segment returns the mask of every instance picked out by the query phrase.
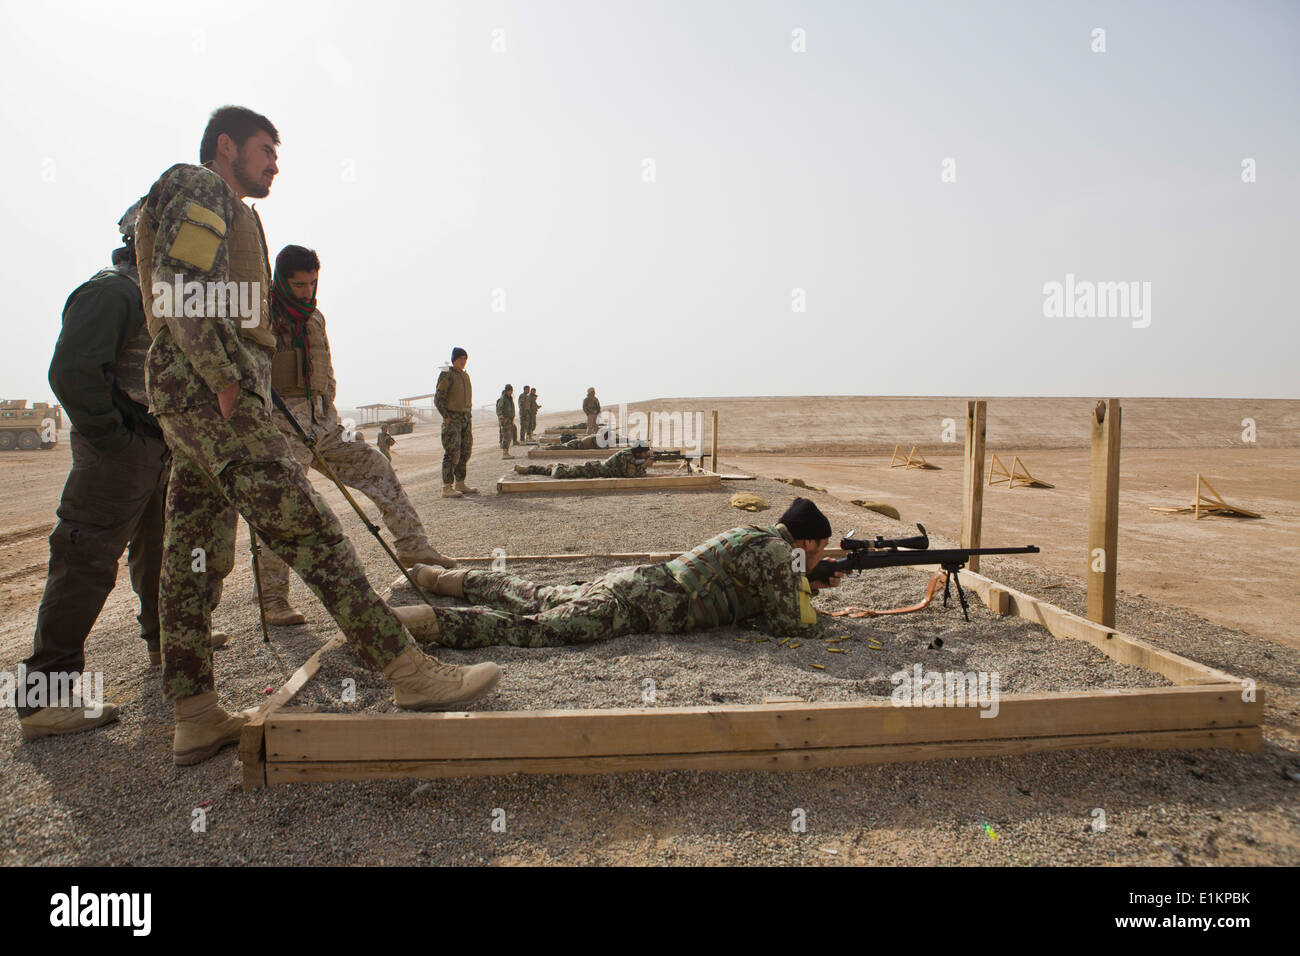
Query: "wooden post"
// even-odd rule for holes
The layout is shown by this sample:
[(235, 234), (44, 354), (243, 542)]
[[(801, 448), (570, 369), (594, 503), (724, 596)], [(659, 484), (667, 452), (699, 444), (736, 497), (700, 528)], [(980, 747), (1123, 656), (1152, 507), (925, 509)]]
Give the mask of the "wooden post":
[[(963, 548), (979, 548), (982, 518), (982, 505), (987, 401), (968, 401), (967, 406), (961, 544)], [(967, 566), (971, 572), (979, 572), (979, 556), (972, 555)]]
[(712, 411), (712, 465), (711, 469), (714, 473), (718, 473), (718, 412), (716, 409)]
[(1120, 402), (1117, 398), (1098, 402), (1091, 418), (1091, 468), (1088, 561), (1087, 618), (1106, 627), (1113, 627), (1115, 623), (1121, 418)]

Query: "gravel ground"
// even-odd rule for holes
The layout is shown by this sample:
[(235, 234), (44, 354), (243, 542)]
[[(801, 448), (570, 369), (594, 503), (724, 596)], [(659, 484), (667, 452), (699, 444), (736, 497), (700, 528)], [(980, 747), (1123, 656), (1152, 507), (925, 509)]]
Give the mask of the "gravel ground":
[[(871, 863), (876, 864), (1300, 864), (1300, 766), (1300, 653), (1132, 595), (1120, 595), (1119, 624), (1123, 631), (1257, 682), (1266, 693), (1266, 746), (1256, 755), (1224, 751), (1084, 751), (785, 773), (678, 772), (349, 783), (279, 787), (244, 794), (233, 748), (195, 768), (173, 768), (170, 759), (170, 715), (135, 632), (131, 596), (124, 575), (88, 644), (89, 667), (104, 671), (108, 698), (124, 705), (121, 721), (94, 733), (22, 744), (16, 720), (0, 722), (0, 811), (12, 823), (0, 864), (530, 864), (534, 863), (725, 864)], [(640, 706), (644, 678), (655, 679), (658, 704), (750, 703), (775, 694), (830, 701), (889, 696), (891, 672), (920, 662), (926, 669), (999, 672), (1002, 693), (1168, 684), (1159, 675), (1115, 664), (1085, 643), (1059, 640), (1021, 620), (997, 620), (976, 602), (970, 626), (939, 604), (907, 617), (838, 621), (825, 633), (850, 636), (836, 655), (818, 640), (793, 650), (741, 628), (680, 637), (633, 636), (579, 649), (440, 651), (451, 663), (493, 659), (506, 667), (501, 687), (482, 710)], [(692, 545), (729, 525), (773, 521), (793, 495), (790, 487), (763, 479), (712, 492), (501, 498), (489, 492), (506, 468), (482, 427), (469, 478), (485, 492), (476, 498), (442, 501), (432, 452), (437, 430), (424, 429), (399, 441), (399, 470), (437, 545), (457, 555), (587, 552), (669, 551)], [(231, 575), (215, 622), (233, 635), (216, 662), (218, 689), (227, 708), (252, 707), (336, 631), (321, 607), (295, 579), (292, 599), (309, 617), (309, 627), (276, 629), (270, 649), (260, 639), (247, 566)], [(296, 703), (326, 710), (390, 711), (389, 691), (345, 648), (331, 653)], [(818, 605), (893, 607), (918, 601), (927, 579), (915, 571), (898, 569), (853, 579)], [(1084, 591), (1076, 584), (1008, 559), (987, 560), (983, 573), (1071, 610), (1082, 611)], [(906, 534), (903, 525), (825, 495), (810, 493), (841, 532)], [(334, 490), (322, 490), (345, 524), (381, 592), (396, 574)], [(612, 567), (608, 561), (522, 563), (510, 569), (554, 584), (580, 580)], [(752, 517), (729, 507), (733, 490), (756, 491), (774, 508)], [(348, 677), (356, 682), (357, 702), (343, 705), (339, 693)], [(497, 809), (505, 811), (505, 833), (490, 827)], [(8, 652), (0, 669), (13, 671), (21, 655)], [(1105, 812), (1106, 830), (1093, 829), (1097, 807)], [(791, 831), (798, 809), (806, 821), (806, 832)], [(206, 817), (206, 831), (193, 829), (197, 809)], [(868, 650), (866, 637), (877, 637), (884, 650)], [(399, 587), (395, 604), (414, 599)], [(925, 648), (938, 635), (943, 650)]]

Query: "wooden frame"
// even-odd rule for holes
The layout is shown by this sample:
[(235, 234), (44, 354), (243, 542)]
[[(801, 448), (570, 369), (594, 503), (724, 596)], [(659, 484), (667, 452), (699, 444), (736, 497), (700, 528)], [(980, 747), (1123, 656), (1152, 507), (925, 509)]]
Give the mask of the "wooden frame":
[(1036, 478), (1029, 473), (1018, 455), (1013, 457), (1013, 464), (1009, 470), (998, 455), (994, 453), (991, 459), (987, 483), (990, 487), (1001, 484), (1007, 484), (1008, 488), (1023, 487), (1036, 487), (1050, 489), (1056, 486)]
[(918, 451), (916, 446), (912, 446), (910, 452), (904, 457), (900, 452), (901, 445), (896, 445), (890, 464), (891, 468), (898, 467), (913, 468), (927, 470), (937, 470), (940, 466), (929, 464), (926, 460)]
[(514, 480), (507, 478), (500, 479), (496, 486), (498, 494), (527, 493), (547, 494), (585, 492), (638, 491), (715, 490), (721, 487), (721, 476), (714, 473), (692, 473), (692, 474), (639, 477), (631, 478), (596, 478), (558, 479), (539, 476), (534, 480)]
[[(646, 770), (791, 770), (958, 757), (989, 756), (1083, 748), (1222, 748), (1254, 751), (1262, 745), (1263, 694), (1238, 678), (1102, 626), (978, 574), (962, 572), (964, 584), (992, 609), (1040, 623), (1057, 638), (1087, 641), (1118, 662), (1156, 671), (1179, 686), (1010, 695), (1000, 696), (997, 718), (983, 720), (977, 707), (897, 707), (890, 701), (807, 703), (780, 697), (760, 705), (417, 714), (318, 714), (284, 708), (319, 666), (319, 657), (343, 641), (337, 637), (312, 656), (245, 728), (240, 747), (245, 789), (283, 783), (386, 778), (433, 778), (524, 773), (576, 774)], [(537, 555), (510, 559), (577, 559), (602, 555)]]
[[(1197, 472), (1195, 498), (1190, 506), (1174, 508), (1152, 506), (1148, 510), (1164, 514), (1194, 514), (1197, 521), (1205, 515), (1253, 518), (1262, 518), (1261, 514), (1227, 503), (1201, 474)], [(1208, 494), (1201, 489), (1208, 489)]]

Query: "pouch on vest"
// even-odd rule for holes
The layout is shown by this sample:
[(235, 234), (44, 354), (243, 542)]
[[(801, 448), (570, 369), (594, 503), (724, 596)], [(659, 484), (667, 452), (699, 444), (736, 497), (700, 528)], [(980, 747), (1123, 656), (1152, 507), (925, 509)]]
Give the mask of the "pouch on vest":
[(303, 372), (303, 353), (301, 349), (294, 348), (278, 351), (273, 355), (271, 374), (273, 386), (281, 395), (304, 391), (306, 382)]

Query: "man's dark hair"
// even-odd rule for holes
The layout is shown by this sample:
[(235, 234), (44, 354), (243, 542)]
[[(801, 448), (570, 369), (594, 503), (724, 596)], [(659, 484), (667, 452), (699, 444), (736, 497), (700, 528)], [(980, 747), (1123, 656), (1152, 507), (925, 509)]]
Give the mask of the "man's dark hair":
[(200, 150), (200, 163), (207, 164), (216, 158), (218, 139), (222, 133), (229, 135), (241, 150), (245, 142), (259, 131), (264, 131), (269, 134), (274, 144), (278, 146), (280, 142), (279, 133), (268, 118), (249, 109), (236, 106), (223, 106), (212, 113), (202, 138)]
[(503, 391), (513, 391), (513, 387), (511, 384), (507, 383), (504, 387)]
[(454, 347), (451, 354), (451, 361), (453, 362), (461, 357), (467, 357), (468, 354), (466, 350), (460, 347)]
[(529, 387), (530, 386), (524, 385), (521, 387), (521, 391), (527, 391)]
[(321, 267), (319, 257), (315, 251), (298, 245), (288, 245), (279, 252), (275, 261), (275, 272), (287, 278), (300, 271), (319, 271)]

